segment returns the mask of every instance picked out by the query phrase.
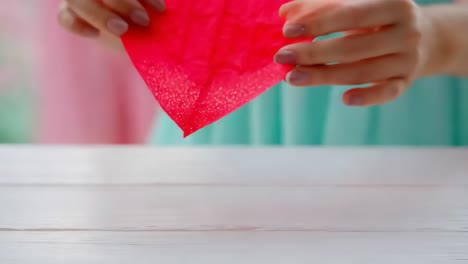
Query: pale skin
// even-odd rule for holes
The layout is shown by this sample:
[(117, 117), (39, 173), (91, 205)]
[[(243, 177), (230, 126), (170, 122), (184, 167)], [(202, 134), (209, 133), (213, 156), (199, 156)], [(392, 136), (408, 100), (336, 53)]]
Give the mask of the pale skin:
[[(285, 18), (284, 36), (290, 38), (321, 36), (331, 33), (343, 32), (344, 36), (332, 39), (291, 45), (281, 48), (274, 58), (277, 63), (294, 65), (298, 66), (287, 75), (286, 80), (291, 85), (301, 87), (327, 85), (351, 85), (372, 84), (367, 88), (350, 89), (343, 96), (343, 103), (353, 106), (369, 106), (383, 104), (396, 99), (407, 90), (416, 79), (427, 76), (443, 74), (468, 77), (468, 0), (459, 0), (452, 4), (426, 6), (422, 7), (409, 0), (294, 0), (282, 6), (279, 14)], [(64, 0), (59, 11), (59, 22), (70, 31), (85, 37), (94, 37), (121, 48), (119, 37), (127, 31), (130, 23), (146, 27), (149, 21), (142, 3), (161, 12), (165, 9), (164, 1), (156, 0)]]
[(144, 27), (149, 25), (150, 18), (145, 7), (154, 9), (160, 12), (164, 12), (165, 8), (164, 0), (63, 0), (59, 8), (58, 21), (61, 25), (69, 31), (83, 37), (95, 38), (104, 43), (118, 48), (122, 48), (119, 37), (128, 31), (130, 24)]

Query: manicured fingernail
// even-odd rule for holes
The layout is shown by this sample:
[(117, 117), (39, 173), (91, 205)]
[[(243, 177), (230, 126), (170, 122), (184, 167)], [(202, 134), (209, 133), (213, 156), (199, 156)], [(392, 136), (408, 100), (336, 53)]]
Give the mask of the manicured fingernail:
[(290, 38), (296, 38), (301, 36), (304, 35), (305, 31), (305, 30), (304, 26), (295, 24), (285, 24), (285, 26), (283, 28), (283, 33), (285, 37)]
[(163, 12), (161, 11), (165, 11), (166, 7), (164, 0), (150, 0), (149, 3), (157, 10)]
[(294, 65), (296, 64), (296, 60), (295, 55), (293, 52), (286, 50), (281, 50), (275, 55), (274, 59), (276, 63), (281, 64), (285, 64)]
[(144, 26), (148, 26), (150, 22), (150, 18), (147, 12), (143, 10), (135, 10), (130, 16), (133, 22), (139, 25)]
[(363, 97), (358, 95), (352, 95), (354, 96), (350, 96), (350, 98), (348, 100), (348, 105), (353, 106), (359, 106), (363, 105), (364, 101)]
[(309, 77), (307, 73), (298, 71), (291, 71), (291, 72), (287, 74), (286, 79), (287, 83), (288, 83), (294, 86), (300, 86), (305, 85), (308, 83)]
[(125, 21), (119, 18), (113, 18), (108, 21), (107, 26), (109, 30), (109, 31), (118, 36), (120, 36), (124, 34), (128, 30), (129, 26)]

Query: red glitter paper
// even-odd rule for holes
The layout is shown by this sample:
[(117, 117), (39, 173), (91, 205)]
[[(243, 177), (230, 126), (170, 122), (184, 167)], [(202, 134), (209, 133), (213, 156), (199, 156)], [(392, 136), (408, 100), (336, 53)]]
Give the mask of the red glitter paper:
[(280, 6), (290, 0), (166, 0), (167, 9), (163, 14), (151, 11), (152, 24), (147, 28), (133, 28), (121, 38), (132, 61), (163, 109), (184, 132), (185, 137), (233, 112), (282, 80), (290, 68), (273, 63), (274, 54), (282, 47), (293, 42), (282, 36), (283, 21), (278, 14)]

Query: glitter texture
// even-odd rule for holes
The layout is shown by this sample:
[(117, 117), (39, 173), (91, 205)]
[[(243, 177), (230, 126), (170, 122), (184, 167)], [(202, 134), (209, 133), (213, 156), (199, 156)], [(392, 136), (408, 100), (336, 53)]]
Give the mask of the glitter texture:
[(167, 10), (164, 14), (151, 13), (152, 21), (150, 28), (132, 28), (122, 39), (130, 58), (163, 109), (184, 132), (185, 137), (229, 114), (250, 101), (283, 79), (290, 68), (273, 63), (274, 54), (282, 47), (293, 42), (283, 37), (282, 32), (283, 21), (278, 15), (279, 7), (289, 0), (166, 0)]

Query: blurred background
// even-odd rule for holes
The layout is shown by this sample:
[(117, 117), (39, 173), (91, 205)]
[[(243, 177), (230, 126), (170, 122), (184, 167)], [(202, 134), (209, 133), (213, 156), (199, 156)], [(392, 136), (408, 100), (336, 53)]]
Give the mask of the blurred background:
[(0, 143), (19, 144), (143, 144), (153, 125), (157, 106), (152, 96), (132, 66), (126, 55), (118, 51), (102, 48), (91, 40), (83, 40), (64, 31), (56, 24), (56, 15), (60, 0), (6, 0), (7, 4), (0, 9)]

